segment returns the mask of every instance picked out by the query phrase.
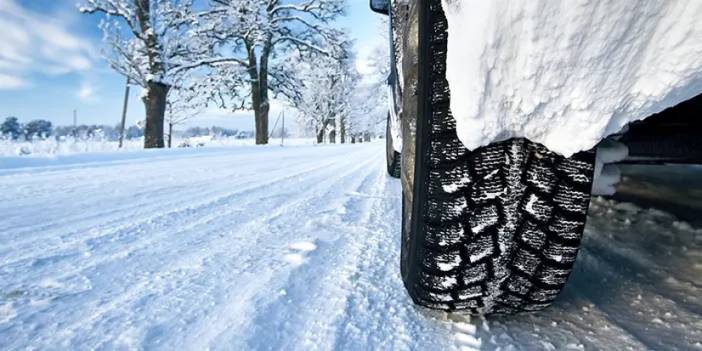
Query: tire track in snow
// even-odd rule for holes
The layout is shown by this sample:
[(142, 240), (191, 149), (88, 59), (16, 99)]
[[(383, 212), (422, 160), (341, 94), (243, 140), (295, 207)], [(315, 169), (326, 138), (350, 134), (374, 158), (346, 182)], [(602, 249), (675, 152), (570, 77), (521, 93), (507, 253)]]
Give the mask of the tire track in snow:
[[(231, 199), (262, 188), (268, 187), (277, 182), (315, 172), (329, 166), (329, 164), (322, 164), (310, 169), (305, 169), (301, 171), (276, 178), (263, 182), (255, 182), (247, 187), (226, 193), (222, 196), (220, 190), (208, 192), (199, 201), (194, 204), (176, 206), (166, 211), (157, 211), (153, 215), (130, 222), (126, 221), (127, 217), (105, 223), (91, 230), (91, 236), (82, 236), (80, 231), (72, 231), (61, 236), (60, 240), (73, 237), (72, 241), (48, 241), (37, 244), (33, 242), (25, 243), (21, 242), (7, 248), (6, 252), (28, 253), (24, 256), (16, 257), (10, 261), (6, 261), (13, 258), (11, 254), (7, 255), (1, 267), (19, 263), (22, 261), (38, 259), (33, 255), (35, 251), (46, 252), (59, 251), (64, 248), (75, 247), (77, 243), (123, 235), (127, 235), (139, 232), (145, 232), (152, 227), (159, 224), (166, 225), (175, 217), (184, 214), (198, 214), (202, 211), (214, 206), (225, 204)], [(173, 204), (182, 202), (182, 198), (176, 196), (172, 203), (163, 203), (152, 197), (151, 202), (159, 204), (154, 209), (160, 207), (170, 208)], [(28, 247), (21, 247), (22, 243), (31, 247), (33, 251), (28, 252)], [(213, 199), (211, 195), (217, 195)]]
[[(337, 169), (346, 166), (342, 164), (338, 167), (328, 167), (328, 172), (319, 172), (313, 179), (308, 181), (315, 185), (305, 191), (303, 195), (309, 193), (318, 193), (319, 189), (334, 187), (336, 182), (330, 175), (345, 177), (353, 177), (357, 168), (361, 168), (365, 165), (361, 162), (356, 169), (352, 168), (345, 173), (338, 174)], [(108, 307), (104, 308), (102, 313), (94, 315), (95, 318), (88, 319), (94, 321), (101, 318), (104, 313), (112, 310), (119, 309), (119, 305), (123, 303), (128, 303), (137, 298), (130, 293), (126, 292), (117, 297), (118, 301), (112, 300)], [(137, 292), (144, 290), (148, 285), (146, 279), (141, 282), (133, 285), (130, 291)], [(266, 217), (274, 218), (284, 213), (285, 209), (281, 208), (280, 210), (274, 211), (274, 213)], [(309, 198), (303, 197), (292, 203), (294, 208), (295, 203), (301, 203), (310, 202)], [(169, 266), (178, 267), (182, 265), (178, 264), (179, 260), (168, 262)], [(186, 263), (193, 261), (192, 255), (187, 255), (182, 261)], [(316, 182), (316, 178), (323, 178), (323, 182)], [(218, 239), (219, 242), (227, 240), (225, 239)], [(246, 251), (245, 247), (242, 247), (242, 252)], [(261, 219), (265, 222), (266, 218)], [(254, 197), (255, 193), (250, 195)], [(202, 253), (196, 254), (202, 256)], [(257, 222), (255, 220), (250, 222)]]
[[(445, 324), (439, 317), (439, 313), (416, 307), (406, 293), (399, 273), (400, 245), (401, 202), (400, 198), (401, 190), (399, 181), (385, 177), (384, 196), (367, 195), (368, 198), (376, 198), (367, 231), (367, 244), (363, 249), (359, 263), (354, 269), (353, 285), (348, 290), (348, 294), (343, 311), (333, 322), (335, 331), (334, 344), (331, 348), (338, 349), (384, 349), (403, 350), (426, 349), (451, 349), (451, 334)], [(385, 175), (384, 168), (380, 167), (378, 171)]]
[[(17, 194), (23, 194), (20, 198), (28, 208), (40, 208), (44, 210), (55, 202), (55, 186), (50, 184), (62, 183), (61, 196), (79, 195), (71, 198), (71, 203), (79, 212), (78, 216), (74, 216), (64, 208), (60, 207), (62, 218), (56, 223), (37, 223), (42, 227), (36, 227), (23, 220), (19, 223), (27, 233), (11, 233), (24, 238), (27, 234), (39, 233), (60, 223), (77, 224), (73, 219), (80, 219), (84, 214), (81, 208), (104, 207), (104, 202), (93, 203), (82, 201), (83, 199), (92, 200), (94, 195), (104, 195), (105, 189), (120, 189), (126, 187), (130, 197), (122, 200), (126, 202), (133, 201), (138, 194), (154, 197), (152, 195), (162, 196), (158, 191), (158, 186), (165, 181), (174, 180), (175, 176), (189, 180), (178, 186), (192, 189), (192, 193), (181, 193), (181, 198), (197, 194), (198, 186), (204, 185), (206, 190), (216, 184), (217, 179), (236, 177), (240, 171), (240, 164), (249, 161), (246, 157), (253, 157), (250, 153), (239, 154), (230, 151), (230, 154), (202, 159), (194, 158), (201, 162), (195, 165), (190, 162), (192, 157), (181, 160), (172, 160), (176, 164), (166, 164), (161, 167), (157, 164), (146, 164), (137, 166), (130, 164), (122, 165), (97, 172), (92, 168), (52, 173), (50, 177), (36, 179), (36, 175), (19, 177), (23, 181), (13, 184), (6, 184), (11, 177), (0, 177), (0, 185), (8, 190), (0, 193), (13, 194), (13, 206), (2, 213), (11, 213), (13, 209), (19, 207)], [(302, 164), (315, 164), (303, 154), (287, 157), (280, 163), (265, 165), (258, 171), (267, 173), (290, 165), (297, 167)], [(199, 173), (208, 169), (216, 169), (217, 177), (213, 179), (209, 171), (194, 178), (192, 172)], [(26, 218), (28, 212), (20, 208), (18, 212), (21, 218)], [(40, 188), (32, 193), (22, 189), (29, 186)], [(259, 174), (249, 174), (248, 178), (256, 180)], [(284, 151), (266, 152), (264, 155), (277, 154)], [(331, 149), (322, 151), (335, 153), (339, 151)], [(237, 169), (236, 173), (228, 172), (232, 168)], [(151, 177), (144, 177), (145, 174), (155, 174)], [(213, 164), (223, 164), (219, 167), (213, 167)], [(114, 176), (115, 171), (120, 173), (119, 177)], [(136, 190), (140, 188), (149, 189), (145, 191)], [(140, 183), (133, 190), (134, 183)], [(0, 239), (6, 231), (0, 232)], [(70, 190), (73, 183), (78, 184)], [(146, 201), (150, 205), (154, 202)], [(81, 172), (77, 176), (76, 171)], [(167, 185), (164, 189), (169, 189)], [(0, 202), (0, 207), (4, 202)]]
[[(190, 191), (182, 192), (166, 187), (145, 192), (149, 195), (144, 197), (144, 202), (133, 202), (124, 207), (129, 211), (122, 215), (108, 221), (101, 220), (97, 228), (93, 227), (90, 229), (97, 230), (104, 228), (110, 228), (122, 225), (128, 219), (147, 213), (157, 212), (163, 207), (182, 202), (185, 197), (192, 203), (204, 199), (208, 199), (214, 195), (220, 195), (225, 188), (236, 188), (242, 185), (239, 181), (226, 187), (204, 187), (212, 190), (203, 192), (197, 184), (189, 184)], [(19, 252), (26, 251), (16, 246), (25, 243), (32, 244), (37, 240), (49, 236), (55, 236), (64, 228), (56, 225), (64, 223), (74, 226), (79, 225), (91, 219), (100, 218), (106, 214), (114, 214), (120, 210), (112, 208), (108, 210), (100, 212), (87, 218), (81, 218), (85, 213), (62, 220), (57, 223), (40, 224), (38, 228), (30, 225), (26, 230), (17, 231), (11, 230), (7, 231), (8, 237), (20, 238), (18, 243), (16, 238), (10, 251)], [(70, 236), (83, 234), (84, 228), (78, 228), (66, 234), (59, 235), (62, 239)], [(255, 173), (244, 178), (256, 185), (261, 177)], [(201, 182), (201, 185), (216, 184), (216, 178)], [(31, 233), (43, 234), (38, 238), (32, 238)], [(229, 177), (232, 173), (225, 173), (220, 179)], [(314, 162), (304, 163), (305, 167), (316, 164)], [(95, 208), (94, 204), (85, 208)], [(46, 229), (55, 229), (47, 233)], [(71, 194), (61, 194), (66, 197)], [(88, 225), (95, 225), (89, 221)], [(162, 201), (153, 201), (157, 198)], [(86, 197), (81, 194), (81, 198)]]
[[(699, 257), (699, 232), (674, 223), (670, 219), (642, 213), (641, 225), (635, 226), (639, 213), (618, 214), (613, 206), (594, 203), (603, 209), (593, 212), (581, 255), (566, 290), (551, 308), (537, 313), (488, 318), (486, 325), (460, 319), (465, 316), (433, 312), (413, 306), (405, 292), (399, 274), (400, 183), (386, 178), (380, 144), (335, 149), (319, 148), (321, 156), (307, 160), (318, 152), (283, 150), (265, 166), (241, 165), (242, 172), (210, 172), (211, 167), (230, 167), (240, 160), (224, 163), (218, 156), (188, 165), (201, 170), (196, 174), (181, 173), (187, 180), (165, 187), (166, 192), (150, 191), (147, 180), (127, 189), (139, 191), (132, 204), (113, 206), (114, 211), (107, 211), (77, 192), (54, 194), (56, 199), (86, 206), (85, 212), (73, 217), (80, 223), (62, 222), (42, 233), (34, 233), (29, 226), (14, 230), (34, 235), (35, 247), (26, 242), (22, 252), (10, 252), (17, 258), (30, 252), (45, 265), (19, 266), (11, 275), (7, 266), (0, 266), (0, 349), (42, 348), (163, 349), (236, 349), (281, 347), (287, 349), (385, 349), (402, 350), (475, 348), (475, 339), (482, 341), (481, 349), (622, 349), (631, 350), (680, 348), (701, 349), (702, 325), (696, 312), (700, 302), (694, 257)], [(117, 217), (129, 220), (144, 233), (119, 233), (102, 237), (90, 251), (76, 238), (97, 235), (82, 230), (88, 228), (111, 231)], [(49, 252), (41, 252), (42, 242), (67, 233), (68, 246), (54, 254), (68, 254), (53, 261)], [(166, 191), (189, 185), (202, 189), (180, 193), (191, 200), (186, 204)], [(264, 182), (325, 165), (295, 178), (284, 178), (275, 187)], [(106, 186), (130, 181), (115, 174), (98, 182)], [(2, 232), (3, 250), (23, 239)], [(687, 230), (691, 238), (668, 242), (652, 235), (676, 236)], [(248, 192), (217, 202), (218, 197), (258, 185)], [(148, 199), (162, 204), (140, 214), (138, 204), (149, 204)], [(144, 170), (144, 179), (168, 173), (161, 170)], [(44, 210), (41, 198), (20, 202)], [(15, 184), (32, 183), (31, 173), (25, 173)], [(31, 288), (28, 293), (4, 289), (20, 285)], [(79, 179), (65, 174), (57, 179), (61, 184)], [(149, 223), (147, 218), (181, 209)], [(92, 257), (69, 256), (84, 251), (92, 252)], [(634, 221), (630, 229), (615, 223)], [(264, 169), (270, 170), (259, 180), (254, 177)], [(106, 173), (74, 169), (95, 176)], [(686, 245), (677, 250), (671, 244)], [(106, 214), (101, 222), (98, 213)]]
[[(330, 239), (316, 236), (318, 248), (310, 262), (300, 266), (285, 261), (284, 254), (290, 242), (309, 241), (310, 234), (291, 228), (300, 228), (300, 220), (316, 213), (333, 217), (337, 215), (339, 205), (333, 205), (343, 199), (340, 192), (350, 187), (356, 188), (366, 179), (367, 175), (359, 174), (358, 169), (369, 169), (369, 163), (377, 160), (376, 154), (366, 158), (345, 177), (334, 177), (325, 192), (315, 193), (312, 197), (299, 199), (284, 215), (280, 214), (250, 234), (264, 236), (261, 242), (269, 242), (264, 237), (269, 235), (274, 237), (271, 241), (285, 241), (284, 246), (276, 245), (269, 246), (265, 252), (250, 256), (247, 270), (258, 272), (255, 280), (233, 285), (234, 292), (230, 300), (214, 315), (210, 317), (211, 322), (206, 323), (208, 327), (202, 330), (192, 332), (186, 344), (193, 344), (193, 350), (208, 348), (214, 345), (223, 345), (223, 349), (250, 348), (243, 344), (249, 328), (260, 328), (259, 324), (251, 322), (257, 318), (250, 316), (242, 320), (242, 315), (267, 316), (262, 310), (276, 307), (274, 302), (278, 302), (288, 294), (279, 295), (280, 289), (285, 289), (293, 271), (298, 271), (311, 264), (319, 253), (327, 249), (325, 242)], [(280, 257), (272, 263), (261, 260), (261, 256), (276, 257)], [(266, 340), (270, 341), (276, 331), (270, 330), (266, 335)], [(259, 322), (270, 326), (269, 320), (264, 317)], [(265, 286), (267, 289), (255, 289), (250, 286)], [(293, 233), (285, 233), (280, 230), (291, 231)], [(237, 341), (240, 346), (230, 344)], [(281, 234), (289, 236), (276, 237)]]
[[(373, 200), (345, 195), (344, 189), (352, 189), (358, 192), (377, 194), (384, 187), (381, 157), (375, 157), (373, 163), (364, 167), (365, 172), (357, 177), (360, 181), (352, 188), (345, 186), (336, 190), (340, 204), (333, 206), (344, 209), (335, 216), (307, 224), (316, 232), (312, 236), (317, 243), (318, 249), (305, 265), (293, 268), (291, 273), (280, 282), (286, 293), (273, 301), (261, 301), (266, 305), (257, 308), (257, 315), (252, 324), (252, 329), (248, 334), (246, 347), (252, 349), (267, 347), (275, 349), (295, 349), (306, 350), (331, 348), (333, 340), (333, 328), (329, 328), (330, 323), (335, 317), (335, 312), (342, 308), (351, 289), (352, 276), (357, 274), (356, 267), (367, 242), (366, 237), (372, 235), (366, 227), (374, 206), (378, 200)], [(332, 228), (334, 233), (325, 232)], [(260, 344), (265, 339), (265, 346)], [(278, 329), (272, 333), (271, 328)]]

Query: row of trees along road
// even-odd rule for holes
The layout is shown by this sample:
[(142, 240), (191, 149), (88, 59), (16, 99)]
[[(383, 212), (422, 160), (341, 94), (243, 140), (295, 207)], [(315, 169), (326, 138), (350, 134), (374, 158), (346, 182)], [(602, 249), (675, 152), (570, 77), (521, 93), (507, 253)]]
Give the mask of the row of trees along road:
[[(169, 106), (169, 95), (177, 96), (179, 101), (188, 103), (191, 111), (212, 104), (229, 109), (250, 109), (255, 112), (256, 144), (266, 144), (268, 140), (268, 125), (271, 96), (281, 98), (311, 117), (310, 103), (320, 108), (316, 113), (349, 114), (348, 109), (331, 111), (309, 94), (312, 90), (339, 93), (333, 99), (345, 99), (341, 83), (354, 84), (354, 74), (340, 75), (351, 63), (350, 43), (345, 32), (333, 25), (337, 18), (344, 14), (345, 0), (84, 0), (80, 10), (88, 14), (100, 14), (104, 16), (101, 26), (107, 47), (107, 57), (112, 68), (144, 89), (143, 100), (146, 109), (145, 148), (164, 147), (164, 116)], [(315, 72), (315, 67), (327, 67), (325, 73), (335, 72), (325, 80)], [(347, 104), (350, 102), (326, 100), (329, 105)], [(322, 90), (310, 84), (327, 84)], [(307, 81), (311, 76), (315, 82)]]
[(25, 140), (30, 140), (36, 137), (42, 138), (50, 136), (52, 134), (53, 128), (51, 121), (41, 119), (33, 120), (24, 124), (20, 123), (17, 117), (7, 117), (0, 125), (0, 137), (8, 138), (12, 140), (16, 140), (23, 136)]

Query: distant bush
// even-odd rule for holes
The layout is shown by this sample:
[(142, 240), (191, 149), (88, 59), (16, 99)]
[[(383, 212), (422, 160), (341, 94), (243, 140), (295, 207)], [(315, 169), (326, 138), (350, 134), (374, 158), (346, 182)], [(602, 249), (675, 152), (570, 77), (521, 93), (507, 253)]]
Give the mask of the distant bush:
[(240, 132), (235, 129), (229, 129), (215, 126), (207, 128), (199, 127), (191, 127), (186, 130), (183, 134), (184, 137), (214, 136), (221, 137), (226, 137), (237, 136)]
[(0, 134), (5, 137), (8, 137), (13, 140), (17, 140), (22, 133), (22, 128), (19, 122), (17, 117), (7, 117), (4, 122), (0, 126)]
[(71, 126), (59, 126), (54, 129), (54, 135), (58, 138), (74, 137), (82, 140), (91, 139), (100, 139), (108, 141), (116, 141), (119, 137), (119, 127), (115, 127), (107, 125), (80, 125), (75, 127)]
[(22, 131), (26, 140), (31, 140), (35, 138), (46, 139), (52, 135), (53, 127), (51, 122), (46, 120), (38, 119), (29, 122), (23, 126)]

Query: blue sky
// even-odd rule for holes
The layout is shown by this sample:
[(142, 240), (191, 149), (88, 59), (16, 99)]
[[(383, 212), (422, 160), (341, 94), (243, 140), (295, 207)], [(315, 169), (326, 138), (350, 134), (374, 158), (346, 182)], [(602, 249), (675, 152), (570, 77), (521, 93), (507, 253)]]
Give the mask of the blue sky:
[[(98, 28), (99, 16), (82, 15), (76, 9), (76, 3), (81, 0), (0, 0), (0, 94), (0, 119), (13, 115), (24, 121), (40, 118), (51, 120), (55, 125), (72, 124), (73, 109), (77, 110), (79, 123), (116, 125), (119, 121), (124, 90), (124, 78), (112, 71), (102, 58), (102, 34)], [(358, 66), (362, 69), (372, 47), (382, 42), (381, 37), (384, 33), (379, 16), (368, 10), (368, 0), (348, 0), (348, 16), (340, 20), (340, 25), (349, 29), (355, 41), (358, 54)], [(253, 129), (252, 114), (245, 111), (234, 113), (228, 111), (210, 110), (201, 117), (191, 120), (188, 124), (201, 126), (218, 125), (232, 128)], [(128, 114), (128, 123), (134, 123), (144, 117), (143, 106), (139, 100), (140, 88), (134, 88), (131, 93)]]

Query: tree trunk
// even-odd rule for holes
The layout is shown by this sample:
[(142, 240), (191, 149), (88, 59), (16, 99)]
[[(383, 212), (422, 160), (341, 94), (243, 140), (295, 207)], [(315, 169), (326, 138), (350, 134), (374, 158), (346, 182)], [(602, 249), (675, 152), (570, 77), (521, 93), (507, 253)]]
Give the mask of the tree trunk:
[(329, 141), (331, 144), (335, 144), (336, 142), (336, 134), (335, 130), (333, 130), (329, 132)]
[(169, 125), (168, 142), (168, 148), (170, 148), (172, 147), (172, 143), (173, 127), (173, 123), (170, 123), (169, 121)]
[(346, 118), (341, 116), (340, 121), (339, 133), (340, 139), (340, 143), (343, 144), (346, 142)]
[(146, 115), (146, 123), (144, 133), (144, 148), (164, 148), (164, 119), (166, 106), (167, 96), (170, 87), (164, 84), (155, 82), (148, 82), (148, 89), (147, 94), (143, 100), (145, 105)]
[(253, 97), (253, 103), (255, 122), (255, 136), (257, 145), (268, 144), (268, 125), (269, 107), (268, 102), (262, 102), (260, 97)]
[(317, 136), (316, 134), (317, 140), (317, 144), (321, 144), (323, 143), (324, 133), (325, 129), (324, 128), (317, 130)]
[(248, 70), (251, 81), (251, 85), (252, 107), (254, 111), (255, 123), (255, 136), (257, 145), (268, 144), (268, 121), (270, 106), (268, 96), (268, 62), (272, 47), (272, 42), (270, 36), (264, 43), (263, 47), (260, 54), (260, 60), (257, 59), (255, 45), (251, 42), (246, 43), (248, 55), (248, 60), (249, 66)]

